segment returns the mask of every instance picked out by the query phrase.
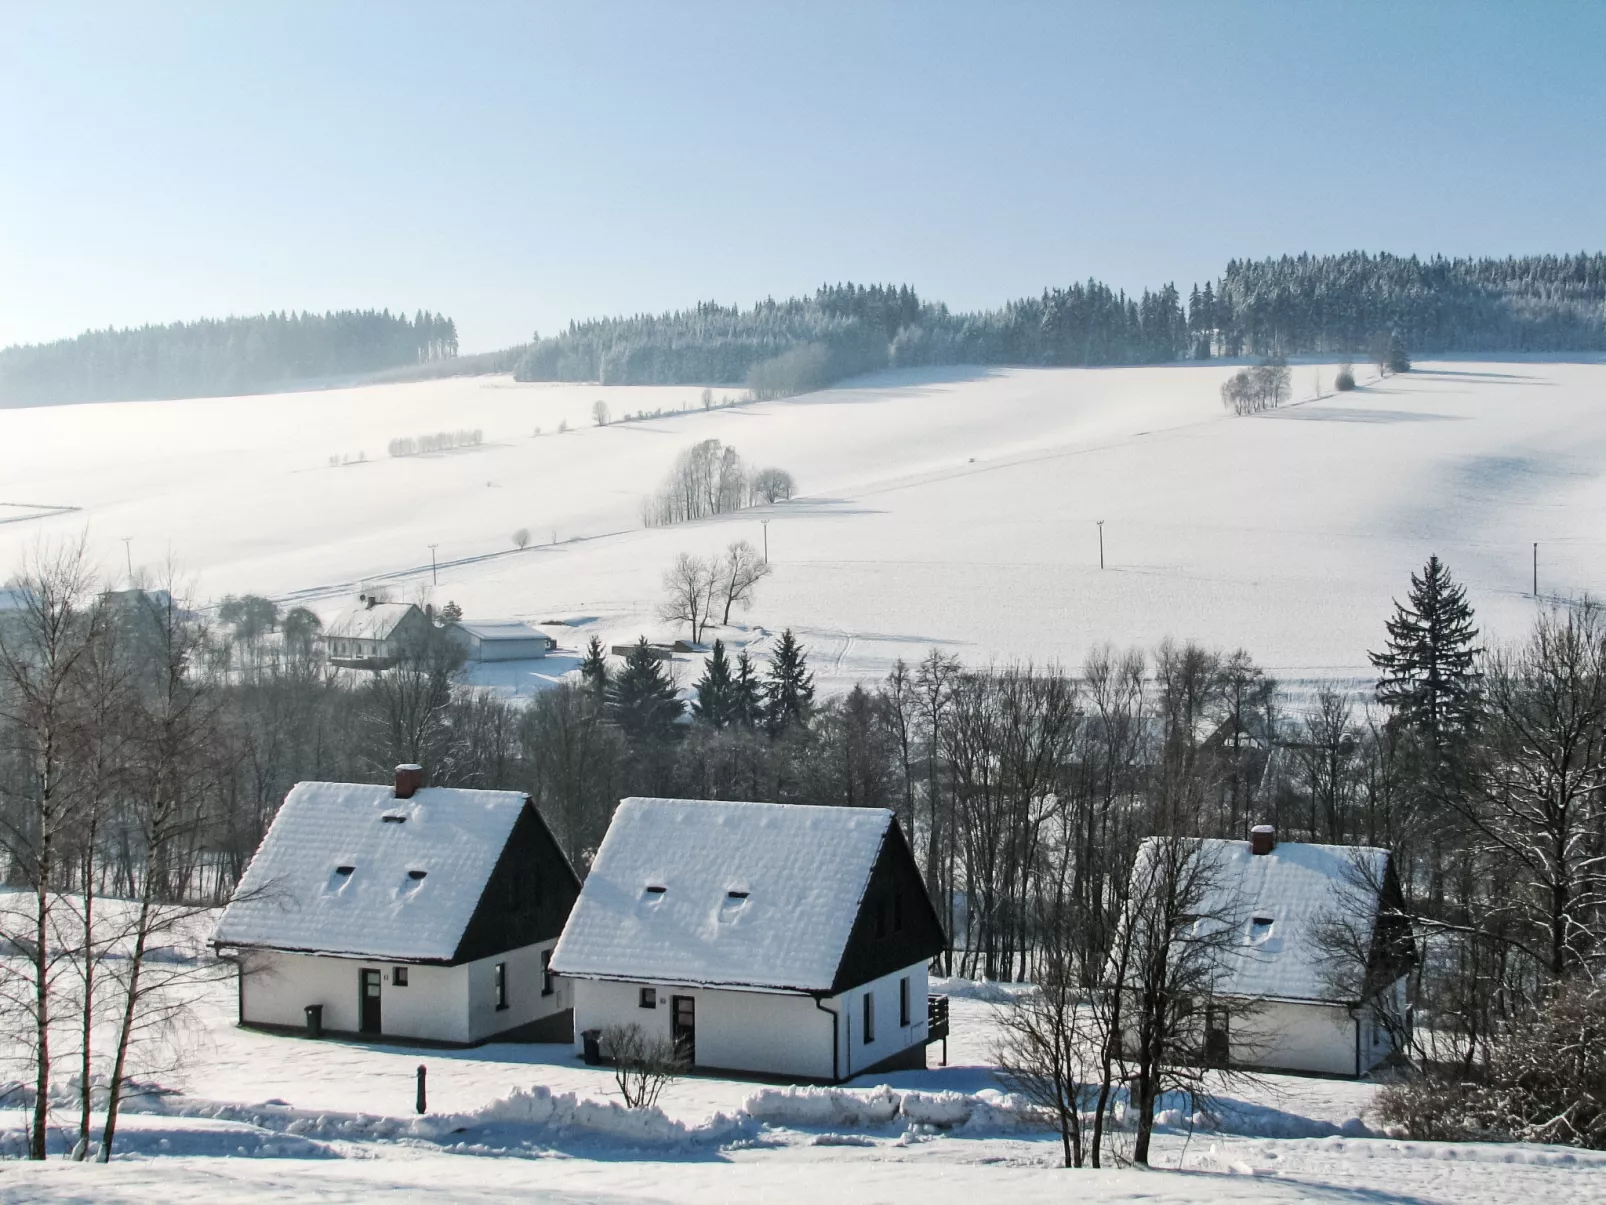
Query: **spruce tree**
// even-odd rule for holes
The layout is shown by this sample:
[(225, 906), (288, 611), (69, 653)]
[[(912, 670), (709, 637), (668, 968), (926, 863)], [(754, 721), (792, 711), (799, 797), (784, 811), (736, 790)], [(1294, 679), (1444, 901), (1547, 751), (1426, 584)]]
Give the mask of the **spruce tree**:
[(1397, 330), (1390, 334), (1386, 349), (1387, 371), (1392, 374), (1407, 372), (1412, 368), (1403, 340)]
[(766, 725), (772, 735), (779, 735), (792, 724), (805, 722), (812, 710), (814, 694), (812, 675), (807, 669), (806, 653), (788, 628), (771, 658), (765, 690)]
[(583, 682), (600, 697), (605, 694), (609, 681), (609, 675), (604, 648), (598, 636), (593, 635), (587, 646), (585, 656), (579, 667)]
[(697, 719), (715, 728), (725, 728), (737, 719), (736, 683), (722, 640), (716, 639), (703, 675), (694, 685), (696, 697), (690, 708)]
[(1380, 676), (1376, 686), (1377, 699), (1392, 711), (1395, 723), (1416, 735), (1437, 759), (1467, 736), (1477, 722), (1481, 697), (1481, 676), (1476, 668), (1478, 630), (1473, 625), (1473, 609), (1466, 600), (1464, 587), (1456, 584), (1437, 556), (1431, 556), (1421, 575), (1412, 574), (1408, 606), (1395, 601), (1395, 615), (1387, 623), (1388, 640), (1385, 652), (1368, 654)]
[(606, 691), (606, 715), (633, 745), (667, 742), (674, 734), (676, 722), (684, 711), (674, 686), (643, 635), (626, 657), (622, 668), (609, 684)]
[(738, 656), (732, 691), (732, 722), (748, 728), (755, 728), (764, 717), (765, 709), (764, 689), (752, 660), (745, 649)]

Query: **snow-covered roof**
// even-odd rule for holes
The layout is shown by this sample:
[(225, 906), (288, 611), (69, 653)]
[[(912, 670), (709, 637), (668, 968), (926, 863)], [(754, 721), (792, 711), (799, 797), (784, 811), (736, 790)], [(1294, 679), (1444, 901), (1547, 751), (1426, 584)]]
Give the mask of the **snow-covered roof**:
[[(1200, 917), (1218, 918), (1235, 931), (1224, 971), (1215, 988), (1225, 995), (1253, 998), (1310, 1001), (1334, 1000), (1332, 952), (1323, 948), (1322, 928), (1338, 921), (1368, 936), (1380, 908), (1376, 888), (1383, 883), (1389, 855), (1384, 849), (1279, 841), (1268, 854), (1253, 855), (1249, 842), (1211, 839), (1200, 842), (1212, 884), (1199, 906)], [(1139, 862), (1148, 856), (1150, 842), (1145, 842)]]
[(474, 636), (483, 641), (548, 639), (544, 634), (522, 621), (458, 621), (455, 626), (464, 632)]
[(821, 992), (830, 991), (892, 815), (888, 810), (631, 797), (621, 803), (606, 834), (552, 959), (554, 970), (573, 977)]
[(325, 638), (373, 640), (382, 641), (390, 638), (399, 624), (412, 612), (418, 609), (414, 603), (377, 602), (371, 605), (365, 602), (360, 602), (338, 616), (324, 631)]
[(396, 799), (390, 785), (302, 782), (289, 792), (217, 927), (214, 940), (223, 944), (415, 961), (451, 960), (527, 799), (521, 792), (423, 787), (409, 799)]

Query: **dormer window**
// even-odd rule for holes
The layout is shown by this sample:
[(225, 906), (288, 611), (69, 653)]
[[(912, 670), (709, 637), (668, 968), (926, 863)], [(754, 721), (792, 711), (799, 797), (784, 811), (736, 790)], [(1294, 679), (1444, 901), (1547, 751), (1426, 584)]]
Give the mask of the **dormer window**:
[(399, 814), (384, 814), (381, 818), (383, 823), (392, 824), (401, 824), (406, 822), (407, 816)]
[(349, 876), (354, 873), (355, 867), (352, 865), (340, 865), (335, 868), (338, 875), (345, 876)]
[(408, 877), (415, 881), (420, 881), (424, 879), (428, 872), (422, 869), (412, 869), (408, 871)]
[(1270, 937), (1275, 919), (1269, 916), (1257, 915), (1251, 918), (1249, 930), (1249, 942), (1256, 944), (1265, 941)]
[(728, 902), (737, 902), (745, 900), (749, 897), (749, 892), (744, 890), (731, 890), (726, 893)]
[(660, 885), (649, 885), (644, 889), (649, 896), (660, 897), (666, 893), (667, 887)]

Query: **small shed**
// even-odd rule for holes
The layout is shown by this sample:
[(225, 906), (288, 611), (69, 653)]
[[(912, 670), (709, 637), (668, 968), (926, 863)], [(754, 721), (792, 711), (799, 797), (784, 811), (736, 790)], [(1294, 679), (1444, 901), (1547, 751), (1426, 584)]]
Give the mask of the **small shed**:
[(928, 996), (927, 962), (944, 948), (944, 933), (894, 814), (885, 809), (636, 798), (620, 803), (553, 958), (553, 967), (573, 985), (576, 1033), (634, 1024), (650, 1037), (672, 1041), (685, 1061), (696, 1068), (837, 1083), (866, 1072), (925, 1066), (925, 1045), (946, 1036), (946, 1001)]
[(544, 657), (556, 647), (555, 640), (524, 622), (523, 621), (458, 621), (448, 628), (449, 637), (463, 649), (467, 660), (477, 662), (526, 660)]
[(552, 950), (579, 891), (578, 879), (527, 795), (519, 792), (424, 787), (418, 766), (400, 766), (392, 785), (304, 782), (290, 790), (217, 926), (213, 943), (240, 963), (239, 1022), (246, 1026), (377, 1039), (402, 1038), (468, 1046), (489, 1040), (569, 1041), (572, 1036), (571, 1000), (549, 967)]

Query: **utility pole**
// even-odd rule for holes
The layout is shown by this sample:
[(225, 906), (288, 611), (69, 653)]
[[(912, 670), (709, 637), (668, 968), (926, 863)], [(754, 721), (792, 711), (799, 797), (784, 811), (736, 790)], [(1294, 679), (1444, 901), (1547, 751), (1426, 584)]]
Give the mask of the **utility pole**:
[(438, 585), (438, 573), (436, 555), (437, 544), (431, 543), (429, 547), (431, 551), (432, 561), (432, 584)]
[(1538, 545), (1535, 541), (1533, 544), (1533, 595), (1536, 600), (1539, 598), (1537, 586), (1537, 551)]
[(132, 581), (131, 548), (131, 541), (132, 537), (122, 537), (122, 540), (125, 544), (125, 558), (127, 565), (128, 578)]
[(770, 520), (767, 518), (761, 520), (761, 525), (763, 529), (763, 558), (766, 565), (768, 564), (767, 528)]
[(1103, 533), (1104, 519), (1095, 520), (1098, 528), (1099, 550), (1099, 558), (1101, 571), (1105, 568)]

